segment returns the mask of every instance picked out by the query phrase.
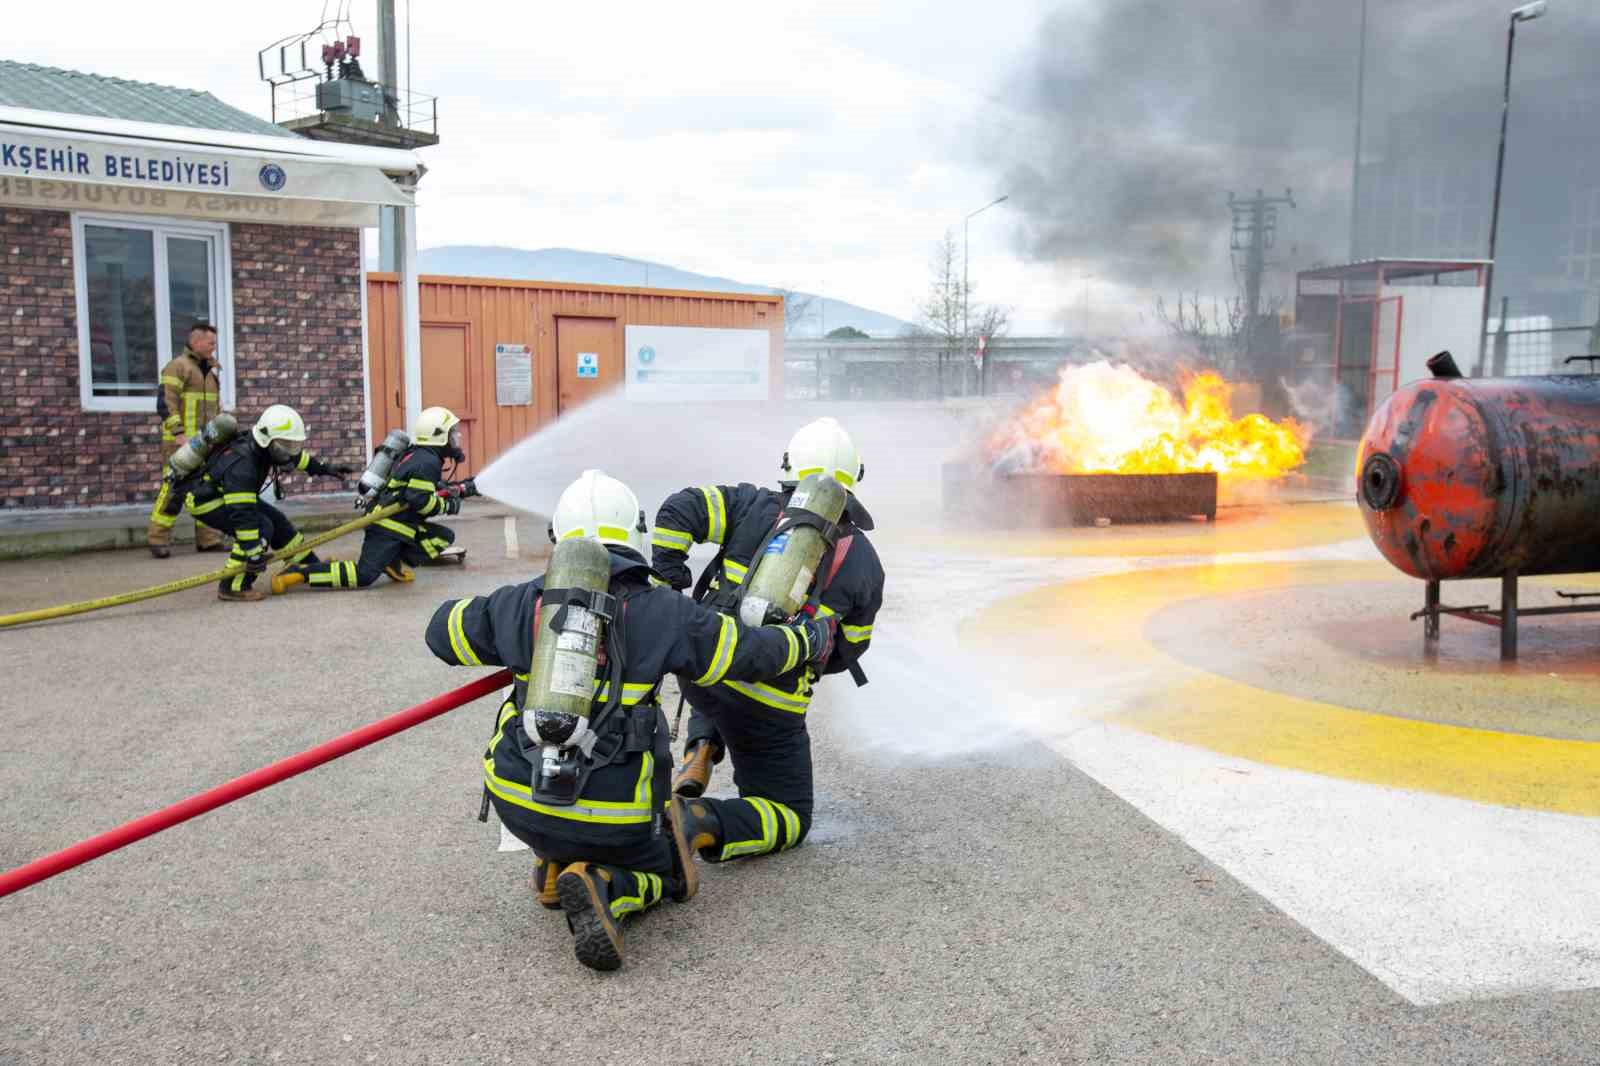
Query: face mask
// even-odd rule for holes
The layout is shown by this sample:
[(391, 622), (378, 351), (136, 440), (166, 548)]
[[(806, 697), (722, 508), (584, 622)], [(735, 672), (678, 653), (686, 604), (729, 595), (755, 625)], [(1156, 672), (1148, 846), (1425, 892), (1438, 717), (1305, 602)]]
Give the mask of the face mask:
[(466, 457), (464, 451), (460, 446), (460, 435), (458, 429), (451, 429), (445, 451), (446, 455), (455, 461), (460, 462), (464, 461)]

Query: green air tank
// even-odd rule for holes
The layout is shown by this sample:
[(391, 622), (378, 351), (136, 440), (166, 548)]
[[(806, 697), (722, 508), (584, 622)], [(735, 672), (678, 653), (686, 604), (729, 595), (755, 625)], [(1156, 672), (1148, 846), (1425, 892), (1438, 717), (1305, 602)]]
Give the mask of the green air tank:
[(808, 512), (826, 521), (830, 536), (810, 525), (796, 525), (774, 536), (754, 563), (739, 609), (739, 620), (750, 626), (791, 620), (806, 603), (820, 560), (832, 541), (831, 533), (842, 516), (848, 497), (847, 490), (830, 475), (814, 472), (799, 481), (780, 520), (780, 524), (799, 511)]
[(189, 437), (183, 446), (177, 449), (168, 460), (168, 469), (172, 481), (181, 481), (199, 471), (209, 456), (220, 447), (226, 444), (237, 434), (238, 428), (235, 416), (228, 412), (221, 412), (210, 420), (199, 432)]
[(587, 608), (568, 603), (559, 630), (552, 627), (563, 605), (552, 601), (549, 594), (568, 588), (603, 593), (609, 588), (611, 565), (609, 551), (597, 541), (579, 536), (557, 543), (545, 579), (545, 596), (536, 615), (531, 667), (525, 693), (523, 725), (533, 741), (560, 746), (581, 731), (591, 710), (604, 622), (598, 614)]

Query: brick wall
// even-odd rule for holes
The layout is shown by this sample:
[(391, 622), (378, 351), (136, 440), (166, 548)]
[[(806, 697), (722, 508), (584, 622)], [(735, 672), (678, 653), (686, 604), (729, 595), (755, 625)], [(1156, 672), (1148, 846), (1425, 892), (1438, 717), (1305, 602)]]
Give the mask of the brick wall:
[[(70, 221), (68, 213), (0, 207), (0, 508), (27, 508), (142, 503), (153, 498), (158, 473), (160, 432), (152, 401), (150, 413), (86, 412), (81, 408)], [(235, 223), (231, 228), (231, 244), (237, 413), (248, 425), (270, 402), (290, 403), (307, 419), (313, 452), (360, 467), (364, 459), (359, 236), (356, 230)], [(341, 487), (332, 480), (295, 478), (285, 488), (292, 493)]]

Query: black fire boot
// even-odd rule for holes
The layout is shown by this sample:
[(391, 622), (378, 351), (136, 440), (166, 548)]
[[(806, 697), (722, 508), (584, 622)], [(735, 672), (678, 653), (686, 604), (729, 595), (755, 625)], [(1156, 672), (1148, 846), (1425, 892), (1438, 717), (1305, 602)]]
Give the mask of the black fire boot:
[(671, 817), (675, 848), (685, 867), (686, 897), (692, 896), (697, 885), (697, 874), (693, 874), (693, 854), (697, 852), (707, 859), (716, 860), (715, 850), (722, 844), (723, 830), (719, 817), (712, 803), (700, 798), (674, 796), (671, 805)]
[(619, 969), (623, 961), (623, 939), (610, 913), (611, 872), (604, 867), (578, 861), (566, 867), (556, 879), (556, 890), (574, 940), (575, 954), (579, 961), (593, 969), (607, 971)]
[(556, 881), (562, 871), (562, 865), (536, 856), (533, 882), (538, 903), (546, 909), (559, 910), (562, 906), (556, 887)]
[(684, 759), (673, 780), (673, 791), (677, 794), (690, 797), (698, 797), (703, 795), (710, 782), (713, 765), (722, 755), (718, 745), (709, 740), (701, 740), (691, 744), (686, 750)]

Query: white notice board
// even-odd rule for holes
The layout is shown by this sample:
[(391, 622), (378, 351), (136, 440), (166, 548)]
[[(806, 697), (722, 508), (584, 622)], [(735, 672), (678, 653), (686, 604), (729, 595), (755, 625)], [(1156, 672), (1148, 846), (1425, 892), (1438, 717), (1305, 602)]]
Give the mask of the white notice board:
[(769, 374), (772, 333), (766, 329), (726, 329), (693, 327), (628, 325), (625, 331), (625, 391), (629, 401), (657, 402), (767, 400), (769, 393)]
[(497, 406), (524, 406), (533, 403), (532, 354), (528, 345), (497, 343), (495, 347), (496, 399)]

